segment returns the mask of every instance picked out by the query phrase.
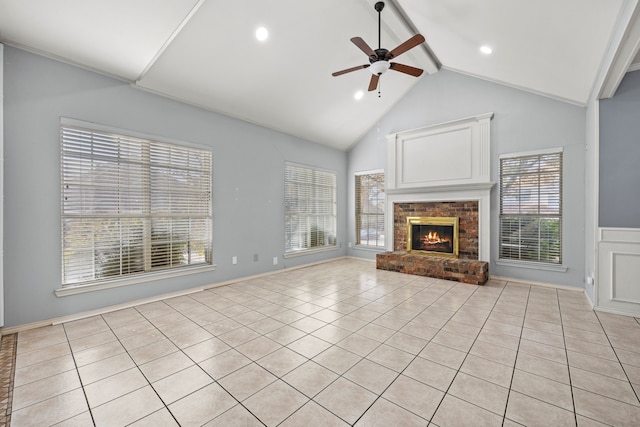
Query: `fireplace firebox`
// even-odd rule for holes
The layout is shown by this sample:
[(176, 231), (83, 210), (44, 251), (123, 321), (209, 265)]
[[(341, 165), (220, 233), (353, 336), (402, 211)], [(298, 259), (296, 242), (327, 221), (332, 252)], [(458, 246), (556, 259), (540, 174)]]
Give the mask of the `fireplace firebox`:
[(458, 217), (407, 217), (407, 252), (434, 256), (451, 257), (458, 258), (458, 227), (459, 221)]

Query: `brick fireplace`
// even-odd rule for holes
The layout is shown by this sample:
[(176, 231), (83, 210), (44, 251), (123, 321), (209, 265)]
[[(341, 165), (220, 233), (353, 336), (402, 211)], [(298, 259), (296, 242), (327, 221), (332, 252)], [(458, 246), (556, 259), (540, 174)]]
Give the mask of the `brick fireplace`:
[[(465, 283), (484, 284), (488, 278), (488, 270), (490, 247), (490, 193), (494, 183), (490, 181), (489, 126), (492, 113), (415, 130), (389, 135), (386, 195), (385, 229), (394, 231), (387, 240), (387, 252), (377, 255), (377, 268), (406, 273), (460, 281)], [(458, 256), (436, 256), (407, 251), (407, 217), (458, 217)]]
[(458, 257), (465, 259), (478, 259), (478, 201), (430, 202), (398, 203), (394, 204), (394, 223), (393, 227), (394, 233), (394, 251), (402, 251), (407, 249), (407, 217), (428, 217), (437, 218), (456, 217), (459, 219), (458, 226)]
[[(488, 262), (478, 261), (478, 207), (479, 203), (476, 199), (465, 201), (394, 203), (393, 228), (393, 251), (377, 255), (377, 268), (387, 270), (452, 280), (479, 285), (484, 284), (488, 279)], [(458, 230), (458, 257), (429, 256), (407, 252), (407, 217), (457, 217), (459, 221)]]

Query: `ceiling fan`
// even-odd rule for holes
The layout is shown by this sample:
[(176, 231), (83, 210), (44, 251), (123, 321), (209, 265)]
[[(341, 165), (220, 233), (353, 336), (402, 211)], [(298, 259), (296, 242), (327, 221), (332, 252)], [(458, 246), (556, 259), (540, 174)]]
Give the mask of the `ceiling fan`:
[(373, 6), (378, 13), (378, 49), (373, 50), (361, 37), (351, 37), (351, 41), (369, 57), (370, 64), (366, 64), (346, 69), (332, 73), (333, 76), (337, 76), (361, 69), (369, 68), (372, 73), (368, 91), (374, 91), (378, 86), (380, 76), (389, 69), (417, 77), (423, 73), (422, 69), (390, 61), (403, 53), (424, 42), (425, 38), (420, 34), (415, 35), (390, 51), (381, 47), (380, 37), (381, 31), (381, 12), (385, 6), (385, 2), (378, 2)]

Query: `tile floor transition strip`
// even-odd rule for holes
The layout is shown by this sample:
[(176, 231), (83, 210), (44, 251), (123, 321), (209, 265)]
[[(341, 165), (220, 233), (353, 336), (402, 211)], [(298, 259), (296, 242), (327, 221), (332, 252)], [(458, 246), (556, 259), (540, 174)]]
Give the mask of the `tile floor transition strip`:
[(11, 417), (13, 394), (16, 360), (17, 334), (11, 334), (1, 336), (0, 349), (0, 427), (9, 426), (11, 421)]

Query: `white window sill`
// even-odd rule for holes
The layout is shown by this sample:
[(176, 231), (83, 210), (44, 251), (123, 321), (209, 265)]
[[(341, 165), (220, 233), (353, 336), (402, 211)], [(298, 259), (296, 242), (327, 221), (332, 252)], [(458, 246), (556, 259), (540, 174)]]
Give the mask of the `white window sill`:
[(147, 273), (118, 279), (113, 279), (100, 282), (96, 282), (88, 284), (70, 285), (55, 289), (54, 292), (57, 297), (61, 297), (96, 291), (135, 284), (170, 278), (216, 270), (216, 265), (204, 265), (201, 266)]
[(509, 260), (496, 260), (495, 263), (500, 266), (522, 268), (560, 272), (567, 272), (568, 267), (562, 265), (545, 263), (533, 262), (521, 262)]
[(318, 248), (308, 249), (285, 253), (284, 256), (285, 259), (314, 254), (337, 250), (340, 248), (336, 245), (331, 246), (325, 246)]

